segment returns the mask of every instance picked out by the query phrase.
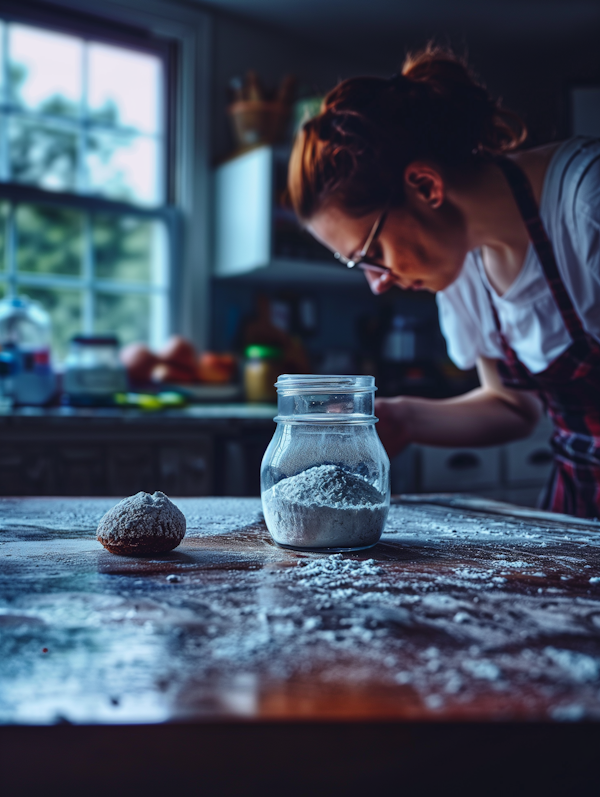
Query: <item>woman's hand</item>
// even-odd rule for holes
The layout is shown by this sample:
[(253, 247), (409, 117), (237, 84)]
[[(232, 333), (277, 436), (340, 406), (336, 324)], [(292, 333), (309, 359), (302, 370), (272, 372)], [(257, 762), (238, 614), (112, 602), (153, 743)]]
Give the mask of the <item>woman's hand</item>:
[(382, 443), (390, 459), (403, 450), (411, 441), (409, 433), (409, 423), (408, 414), (409, 406), (403, 397), (377, 399), (375, 403), (375, 414), (378, 418), (377, 430)]

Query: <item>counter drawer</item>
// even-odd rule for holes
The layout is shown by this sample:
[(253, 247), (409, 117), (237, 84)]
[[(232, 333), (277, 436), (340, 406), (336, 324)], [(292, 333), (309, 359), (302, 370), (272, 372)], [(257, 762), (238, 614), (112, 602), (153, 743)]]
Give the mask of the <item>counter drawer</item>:
[(506, 480), (508, 485), (523, 484), (543, 484), (551, 472), (553, 460), (552, 450), (547, 440), (533, 438), (507, 444), (505, 451), (506, 459)]
[(51, 452), (45, 447), (23, 444), (12, 446), (3, 444), (0, 448), (0, 495), (52, 495), (54, 487), (55, 468)]
[(498, 484), (500, 480), (501, 471), (500, 462), (500, 449), (496, 447), (474, 449), (468, 448), (454, 449), (427, 447), (421, 447), (421, 489), (426, 492), (447, 491), (470, 492), (475, 489)]
[(193, 442), (186, 446), (162, 446), (159, 452), (159, 477), (160, 489), (168, 494), (190, 496), (194, 497), (211, 495), (213, 490), (213, 449), (212, 440), (207, 436), (196, 436)]

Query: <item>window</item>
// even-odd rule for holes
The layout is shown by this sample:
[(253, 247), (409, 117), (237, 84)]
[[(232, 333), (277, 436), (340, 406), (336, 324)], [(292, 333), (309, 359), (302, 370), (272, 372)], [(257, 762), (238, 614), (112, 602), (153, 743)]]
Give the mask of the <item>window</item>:
[(0, 21), (0, 295), (23, 294), (40, 302), (51, 315), (53, 324), (53, 354), (58, 361), (64, 357), (71, 337), (79, 333), (116, 333), (123, 344), (137, 339), (158, 347), (169, 332), (173, 213), (166, 203), (165, 154), (166, 58), (159, 48), (127, 46), (5, 19)]

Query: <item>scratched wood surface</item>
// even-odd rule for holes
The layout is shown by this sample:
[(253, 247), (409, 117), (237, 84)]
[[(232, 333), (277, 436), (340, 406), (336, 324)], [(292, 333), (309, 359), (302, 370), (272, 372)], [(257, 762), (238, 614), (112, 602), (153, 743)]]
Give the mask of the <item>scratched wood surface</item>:
[(436, 496), (407, 496), (394, 502), (382, 541), (370, 551), (349, 555), (302, 554), (280, 549), (270, 541), (257, 499), (176, 499), (186, 516), (189, 530), (181, 546), (169, 555), (143, 559), (116, 557), (105, 551), (95, 539), (96, 524), (115, 499), (0, 499), (0, 722), (21, 724), (158, 722), (221, 719), (600, 720), (600, 524), (523, 510), (491, 502)]

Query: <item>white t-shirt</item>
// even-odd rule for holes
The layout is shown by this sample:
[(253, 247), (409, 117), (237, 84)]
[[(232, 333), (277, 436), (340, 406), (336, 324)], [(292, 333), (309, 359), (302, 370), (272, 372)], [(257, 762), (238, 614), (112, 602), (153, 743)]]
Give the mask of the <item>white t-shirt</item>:
[[(479, 249), (469, 253), (458, 278), (446, 290), (436, 293), (441, 328), (447, 343), (449, 356), (459, 368), (473, 368), (479, 356), (501, 359), (503, 354), (486, 290), (490, 292), (499, 317), (502, 331), (521, 362), (534, 374), (545, 370), (572, 342), (552, 295), (536, 253), (530, 243), (524, 263), (516, 279), (501, 297), (497, 294), (487, 279)], [(564, 142), (555, 153), (546, 172), (540, 204), (540, 216), (552, 244), (562, 280), (586, 331), (600, 341), (600, 139), (577, 137)]]

